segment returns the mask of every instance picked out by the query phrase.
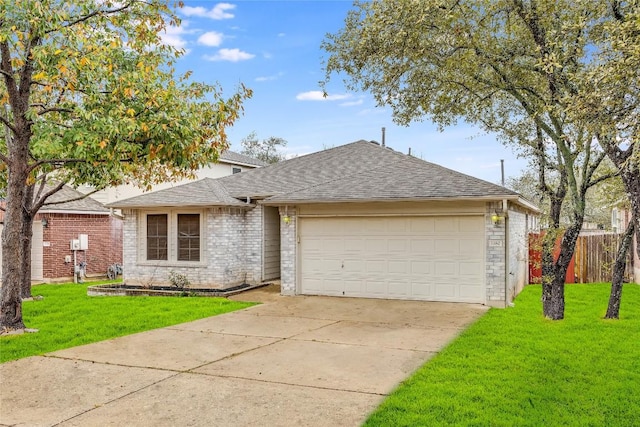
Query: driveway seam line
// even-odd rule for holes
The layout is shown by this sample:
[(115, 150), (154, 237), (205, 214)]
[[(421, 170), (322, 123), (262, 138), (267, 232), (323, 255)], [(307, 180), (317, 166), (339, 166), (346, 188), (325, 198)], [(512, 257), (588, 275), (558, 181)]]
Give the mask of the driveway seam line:
[[(394, 350), (399, 350), (416, 352), (423, 353), (436, 353), (439, 351), (429, 350), (413, 349), (409, 348), (395, 347), (385, 347), (378, 344), (374, 345), (370, 345), (357, 343), (341, 342), (335, 341), (331, 341), (320, 339), (312, 339), (296, 338), (292, 337), (291, 339), (296, 341), (313, 342), (330, 344), (345, 345), (351, 345), (361, 347), (369, 347), (382, 348)], [(443, 347), (449, 343), (445, 343)]]
[(207, 377), (216, 377), (230, 379), (237, 379), (249, 381), (253, 381), (270, 384), (276, 384), (285, 385), (308, 388), (319, 389), (331, 391), (340, 391), (352, 393), (361, 394), (380, 396), (388, 396), (388, 393), (383, 393), (364, 391), (345, 389), (331, 387), (317, 386), (284, 382), (280, 381), (266, 380), (230, 375), (213, 374), (201, 372), (184, 372), (186, 373), (204, 376)]
[(135, 390), (129, 392), (123, 395), (110, 400), (103, 403), (98, 406), (85, 410), (70, 417), (66, 419), (60, 421), (52, 425), (52, 427), (56, 427), (63, 423), (67, 422), (90, 412), (103, 407), (107, 405), (111, 404), (119, 400), (139, 392), (164, 381), (175, 377), (181, 374), (179, 372), (172, 371), (174, 374), (167, 377), (154, 382)]

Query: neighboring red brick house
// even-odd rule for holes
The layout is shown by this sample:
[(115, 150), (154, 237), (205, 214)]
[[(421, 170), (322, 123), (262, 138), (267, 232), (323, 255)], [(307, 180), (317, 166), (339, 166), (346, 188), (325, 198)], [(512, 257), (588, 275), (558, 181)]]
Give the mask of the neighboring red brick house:
[[(106, 274), (108, 266), (115, 263), (122, 263), (122, 219), (98, 202), (88, 197), (83, 199), (56, 205), (49, 205), (42, 208), (34, 220), (32, 250), (32, 280), (46, 282), (64, 280), (72, 280), (74, 272), (74, 252), (71, 248), (71, 240), (78, 240), (81, 234), (87, 235), (87, 249), (75, 251), (76, 263), (87, 262), (86, 272), (88, 276), (101, 276)], [(51, 198), (51, 202), (74, 199), (83, 195), (70, 187), (65, 187)], [(2, 255), (0, 250), (0, 261)]]

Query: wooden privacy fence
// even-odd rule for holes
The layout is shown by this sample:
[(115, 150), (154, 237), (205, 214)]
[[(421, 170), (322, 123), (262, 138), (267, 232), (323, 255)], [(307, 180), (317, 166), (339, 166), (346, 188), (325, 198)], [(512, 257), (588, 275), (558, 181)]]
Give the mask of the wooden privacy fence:
[[(622, 234), (601, 232), (597, 234), (586, 234), (578, 236), (574, 256), (569, 266), (567, 273), (566, 283), (579, 283), (610, 282), (613, 267), (619, 244), (622, 238)], [(529, 243), (529, 261), (530, 283), (541, 283), (541, 235), (531, 233)], [(633, 244), (628, 251), (624, 277), (625, 281), (629, 281), (632, 275), (633, 267)], [(559, 255), (559, 246), (561, 238), (559, 238), (554, 249), (554, 259)]]
[[(576, 245), (574, 257), (575, 261), (575, 267), (576, 283), (607, 282), (611, 281), (611, 276), (619, 245), (624, 234), (599, 234), (583, 235), (579, 236)], [(627, 254), (626, 264), (624, 277), (625, 281), (629, 281), (632, 275), (633, 266), (632, 263), (633, 245), (631, 245)]]

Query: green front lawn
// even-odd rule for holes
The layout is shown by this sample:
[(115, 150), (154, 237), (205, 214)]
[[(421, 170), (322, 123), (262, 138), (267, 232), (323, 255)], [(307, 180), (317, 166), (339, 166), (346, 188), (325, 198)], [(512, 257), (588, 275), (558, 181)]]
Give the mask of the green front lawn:
[(253, 305), (252, 303), (238, 302), (220, 298), (198, 297), (88, 297), (86, 291), (88, 284), (40, 285), (32, 287), (32, 295), (43, 295), (43, 300), (25, 301), (23, 305), (23, 319), (28, 328), (40, 329), (37, 333), (4, 336), (0, 337), (0, 363), (25, 357), (90, 343), (125, 335), (177, 324), (233, 311)]
[(518, 297), (513, 308), (491, 310), (450, 345), (399, 386), (368, 419), (366, 426), (638, 426), (640, 422), (640, 286), (633, 284), (624, 286), (620, 320), (603, 320), (609, 293), (609, 284), (567, 286), (565, 321), (548, 321), (541, 316), (540, 286), (529, 286)]

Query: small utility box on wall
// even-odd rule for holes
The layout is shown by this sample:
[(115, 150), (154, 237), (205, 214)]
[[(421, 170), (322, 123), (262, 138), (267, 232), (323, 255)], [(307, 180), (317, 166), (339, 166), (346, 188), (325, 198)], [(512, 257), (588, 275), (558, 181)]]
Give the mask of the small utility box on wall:
[(82, 250), (87, 250), (88, 248), (88, 235), (86, 234), (80, 234), (79, 237), (79, 249)]
[(77, 239), (72, 239), (70, 242), (70, 249), (74, 251), (81, 250), (87, 250), (88, 248), (88, 235), (86, 234), (80, 234)]

